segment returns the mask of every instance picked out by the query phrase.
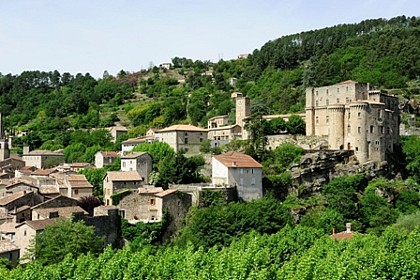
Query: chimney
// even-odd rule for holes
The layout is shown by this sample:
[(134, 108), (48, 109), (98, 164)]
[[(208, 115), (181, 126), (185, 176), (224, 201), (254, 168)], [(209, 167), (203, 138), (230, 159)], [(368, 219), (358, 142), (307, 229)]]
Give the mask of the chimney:
[(236, 161), (233, 161), (232, 163), (232, 167), (237, 167), (237, 165)]
[(346, 223), (346, 232), (349, 233), (351, 232), (351, 223)]

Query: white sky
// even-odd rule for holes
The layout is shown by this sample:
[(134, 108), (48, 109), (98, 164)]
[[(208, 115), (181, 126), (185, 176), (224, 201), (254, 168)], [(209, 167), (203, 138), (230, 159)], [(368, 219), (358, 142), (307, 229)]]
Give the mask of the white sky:
[(416, 0), (287, 0), (246, 0), (242, 1), (224, 0), (69, 0), (0, 0), (0, 73), (5, 74), (19, 74), (23, 71), (30, 70), (69, 72), (73, 74), (89, 72), (94, 77), (101, 77), (105, 69), (114, 76), (122, 69), (130, 72), (148, 68), (151, 63), (158, 65), (176, 56), (217, 62), (221, 58), (228, 60), (260, 48), (266, 42), (282, 36), (344, 23), (356, 23), (365, 19), (382, 18), (390, 18), (401, 15), (412, 16), (420, 16), (420, 2)]

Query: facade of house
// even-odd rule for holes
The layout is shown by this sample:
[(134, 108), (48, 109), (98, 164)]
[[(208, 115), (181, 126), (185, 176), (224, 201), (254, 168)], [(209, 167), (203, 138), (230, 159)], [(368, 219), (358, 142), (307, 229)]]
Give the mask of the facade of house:
[(137, 171), (142, 178), (146, 185), (149, 181), (149, 176), (152, 171), (152, 159), (150, 155), (146, 152), (136, 152), (132, 153), (121, 156), (121, 171)]
[(218, 155), (217, 155), (212, 158), (212, 185), (233, 186), (237, 187), (238, 197), (246, 201), (248, 201), (262, 197), (263, 194), (262, 189), (262, 165), (249, 156), (238, 152), (230, 152)]
[(73, 213), (78, 213), (82, 212), (85, 215), (89, 214), (78, 205), (78, 200), (65, 196), (60, 195), (56, 197), (39, 204), (31, 207), (31, 220), (35, 221), (36, 220), (42, 220), (62, 217), (65, 218), (71, 218)]
[(43, 196), (33, 191), (27, 191), (23, 190), (25, 191), (20, 191), (10, 195), (0, 198), (0, 217), (13, 217), (13, 221), (14, 219), (17, 223), (30, 219), (30, 207), (31, 207), (43, 202), (45, 200)]
[(314, 88), (307, 88), (306, 93), (306, 135), (328, 136), (328, 145), (329, 149), (343, 149), (352, 150), (361, 164), (370, 161), (382, 161), (386, 160), (386, 153), (393, 151), (394, 145), (399, 143), (399, 116), (398, 99), (383, 92), (378, 90), (372, 90), (368, 84), (360, 83), (353, 81), (346, 81), (341, 83), (329, 86)]
[(6, 239), (0, 239), (0, 258), (2, 258), (6, 259), (12, 263), (14, 265), (16, 265), (20, 256), (20, 251), (18, 247), (10, 240)]
[[(117, 206), (113, 209), (117, 209), (122, 217), (128, 220), (128, 222), (134, 224), (140, 222), (148, 223), (151, 222), (160, 222), (162, 219), (165, 212), (170, 216), (170, 223), (168, 227), (169, 234), (172, 234), (181, 224), (192, 204), (192, 195), (173, 189), (163, 190), (162, 188), (156, 187), (142, 187), (132, 191), (131, 193), (121, 199)], [(102, 206), (95, 208), (95, 215), (102, 214), (109, 209), (110, 206)]]
[(234, 124), (236, 125), (231, 125), (212, 128), (208, 128), (208, 138), (211, 142), (211, 147), (219, 147), (222, 145), (227, 144), (231, 141), (233, 140), (242, 139), (242, 128), (238, 125)]
[(115, 143), (119, 136), (123, 135), (124, 134), (128, 133), (128, 129), (126, 127), (122, 126), (111, 126), (113, 127), (109, 127), (108, 130), (110, 133), (112, 137), (112, 142), (114, 142)]
[(31, 243), (31, 240), (35, 238), (36, 234), (38, 234), (44, 230), (46, 226), (51, 224), (57, 221), (59, 219), (56, 218), (52, 219), (41, 220), (31, 221), (26, 221), (16, 226), (16, 237), (15, 244), (20, 250), (20, 256), (25, 257), (27, 253), (28, 248)]
[(60, 194), (68, 197), (77, 199), (81, 197), (84, 197), (91, 196), (93, 192), (93, 187), (86, 178), (85, 175), (79, 174), (76, 175), (65, 175), (64, 178), (63, 182), (64, 183), (59, 186), (59, 190)]
[(110, 165), (111, 164), (120, 157), (119, 153), (114, 151), (98, 151), (95, 155), (95, 166), (98, 168), (102, 168), (106, 165)]
[(157, 141), (164, 142), (168, 144), (177, 152), (183, 149), (188, 153), (199, 153), (201, 143), (207, 139), (207, 130), (205, 129), (190, 125), (174, 125), (155, 132), (155, 140)]
[(56, 152), (45, 150), (36, 150), (24, 153), (23, 152), (22, 158), (25, 163), (26, 166), (34, 166), (39, 169), (44, 168), (48, 168), (53, 166), (57, 166), (64, 163), (64, 154), (61, 152)]
[(141, 186), (144, 182), (143, 179), (137, 171), (129, 171), (125, 172), (115, 171), (108, 171), (105, 176), (103, 182), (103, 186), (104, 202), (106, 206), (113, 205), (112, 196), (115, 193), (120, 192), (124, 190), (134, 190)]
[(127, 153), (132, 151), (135, 146), (144, 143), (149, 143), (154, 141), (154, 137), (152, 136), (143, 136), (141, 137), (131, 138), (126, 140), (122, 142), (122, 146), (121, 150), (123, 154)]

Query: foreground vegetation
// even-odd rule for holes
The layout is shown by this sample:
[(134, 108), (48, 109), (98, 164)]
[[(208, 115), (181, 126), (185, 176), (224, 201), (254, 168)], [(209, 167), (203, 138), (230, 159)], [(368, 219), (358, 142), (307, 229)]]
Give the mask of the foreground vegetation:
[(90, 254), (80, 256), (74, 260), (70, 254), (60, 263), (44, 267), (40, 262), (33, 262), (25, 268), (21, 267), (11, 271), (0, 269), (0, 278), (6, 279), (133, 279), (298, 279), (419, 279), (420, 269), (418, 257), (420, 253), (420, 232), (418, 228), (410, 232), (389, 227), (381, 236), (369, 235), (359, 235), (348, 241), (333, 240), (318, 230), (300, 226), (294, 228), (287, 226), (277, 233), (270, 235), (263, 235), (253, 232), (246, 234), (230, 245), (222, 248), (213, 247), (208, 250), (197, 249), (191, 244), (186, 247), (170, 246), (156, 250), (146, 247), (134, 252), (128, 247), (118, 251), (107, 248), (98, 258)]

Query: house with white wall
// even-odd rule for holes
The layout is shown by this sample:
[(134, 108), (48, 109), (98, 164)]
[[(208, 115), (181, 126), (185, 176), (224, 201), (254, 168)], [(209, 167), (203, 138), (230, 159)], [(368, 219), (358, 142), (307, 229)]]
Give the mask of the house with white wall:
[(248, 201), (262, 197), (263, 193), (262, 188), (262, 165), (255, 160), (250, 156), (237, 152), (228, 152), (223, 154), (217, 155), (212, 158), (212, 185), (231, 186), (237, 187), (238, 197), (246, 201)]

